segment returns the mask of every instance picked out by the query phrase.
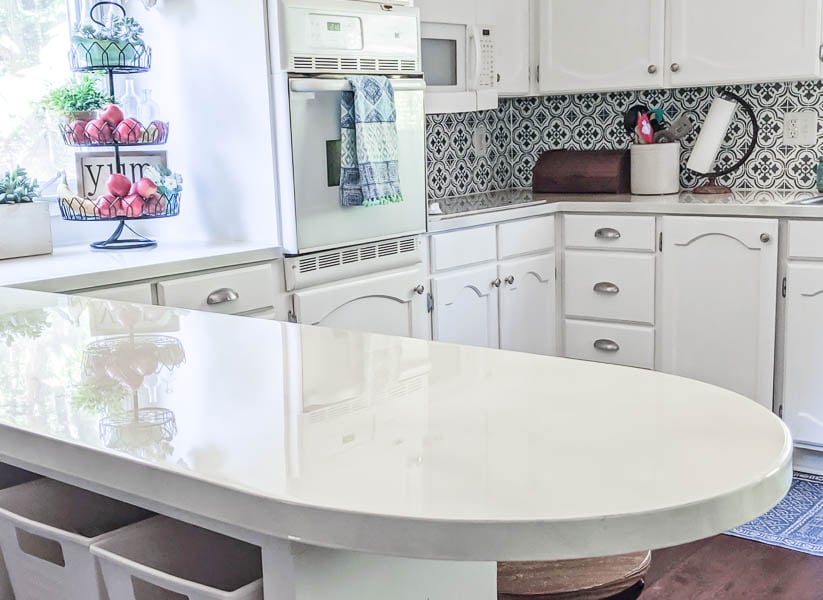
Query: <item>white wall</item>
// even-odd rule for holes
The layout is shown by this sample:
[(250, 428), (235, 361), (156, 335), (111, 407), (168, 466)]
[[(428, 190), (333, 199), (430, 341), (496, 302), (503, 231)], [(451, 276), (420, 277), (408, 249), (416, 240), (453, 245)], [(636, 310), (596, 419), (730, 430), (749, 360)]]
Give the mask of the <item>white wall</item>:
[(184, 176), (181, 217), (164, 221), (134, 225), (160, 238), (236, 240), (278, 243), (271, 113), (269, 106), (268, 53), (266, 39), (266, 9), (264, 0), (233, 0), (226, 2), (195, 0), (160, 0), (154, 8), (147, 11), (139, 0), (132, 0), (126, 7), (145, 28), (145, 39), (153, 49), (153, 64), (151, 73), (136, 76), (137, 85), (150, 89), (166, 120), (170, 120), (169, 167)]

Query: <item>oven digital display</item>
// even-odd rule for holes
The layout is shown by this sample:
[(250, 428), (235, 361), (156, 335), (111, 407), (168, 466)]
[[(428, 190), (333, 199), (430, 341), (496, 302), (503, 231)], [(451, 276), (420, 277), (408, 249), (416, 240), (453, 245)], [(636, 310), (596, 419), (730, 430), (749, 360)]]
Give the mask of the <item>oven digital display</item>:
[(327, 30), (331, 32), (340, 32), (342, 31), (342, 27), (340, 22), (328, 22), (327, 25)]

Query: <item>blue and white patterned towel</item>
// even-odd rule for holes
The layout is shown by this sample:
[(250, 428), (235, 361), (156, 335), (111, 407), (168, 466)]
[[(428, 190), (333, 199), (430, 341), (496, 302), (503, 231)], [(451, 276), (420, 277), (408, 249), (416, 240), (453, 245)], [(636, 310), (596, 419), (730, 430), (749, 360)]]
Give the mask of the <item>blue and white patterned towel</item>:
[(399, 158), (394, 91), (390, 81), (386, 77), (372, 76), (352, 76), (347, 78), (354, 92), (343, 92), (341, 102), (341, 202), (345, 207), (386, 205), (403, 201), (399, 178)]

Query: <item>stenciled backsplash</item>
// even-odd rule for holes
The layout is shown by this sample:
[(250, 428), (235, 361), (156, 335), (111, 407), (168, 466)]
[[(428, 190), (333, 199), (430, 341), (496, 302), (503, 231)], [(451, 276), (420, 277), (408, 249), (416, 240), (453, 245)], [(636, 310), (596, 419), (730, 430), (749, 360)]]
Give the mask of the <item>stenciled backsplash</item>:
[[(699, 179), (685, 168), (685, 163), (718, 88), (683, 88), (678, 89), (502, 99), (497, 110), (472, 113), (429, 115), (427, 131), (428, 195), (434, 199), (512, 188), (530, 188), (534, 164), (541, 153), (551, 149), (588, 150), (629, 148), (631, 140), (623, 125), (623, 113), (628, 107), (638, 104), (663, 108), (670, 122), (686, 112), (694, 114), (697, 124), (694, 132), (683, 141), (681, 181), (684, 188), (693, 188)], [(823, 153), (823, 136), (819, 136), (816, 147), (791, 147), (783, 145), (783, 117), (786, 112), (813, 110), (818, 113), (818, 129), (823, 121), (823, 81), (725, 86), (754, 105), (761, 130), (756, 151), (742, 169), (718, 181), (737, 189), (811, 189), (816, 185), (815, 167)], [(752, 128), (742, 110), (738, 110), (718, 162), (719, 167), (731, 166), (742, 154), (749, 141)], [(482, 124), (486, 128), (487, 155), (482, 157), (475, 155), (472, 137)]]

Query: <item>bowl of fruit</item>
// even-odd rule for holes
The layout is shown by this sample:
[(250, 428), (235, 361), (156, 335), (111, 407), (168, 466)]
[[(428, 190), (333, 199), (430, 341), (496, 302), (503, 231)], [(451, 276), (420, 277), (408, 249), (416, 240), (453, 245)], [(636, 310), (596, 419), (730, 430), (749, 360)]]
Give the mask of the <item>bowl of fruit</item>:
[(147, 124), (143, 124), (135, 118), (125, 116), (121, 108), (115, 104), (109, 104), (88, 120), (77, 118), (69, 122), (61, 123), (61, 132), (64, 142), (70, 146), (107, 146), (115, 144), (125, 146), (150, 145), (158, 145), (165, 144), (168, 138), (169, 128), (169, 122), (154, 120)]

